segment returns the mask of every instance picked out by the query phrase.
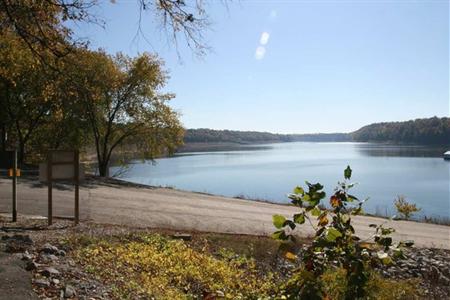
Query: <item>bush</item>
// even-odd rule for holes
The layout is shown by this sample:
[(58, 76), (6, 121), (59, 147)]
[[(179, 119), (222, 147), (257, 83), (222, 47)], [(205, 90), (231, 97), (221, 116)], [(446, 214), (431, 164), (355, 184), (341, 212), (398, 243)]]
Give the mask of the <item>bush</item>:
[[(328, 267), (316, 282), (310, 273), (295, 272), (295, 267), (277, 268), (277, 274), (261, 270), (261, 261), (246, 255), (239, 255), (229, 249), (234, 244), (227, 239), (227, 248), (220, 247), (212, 252), (204, 246), (187, 243), (180, 240), (173, 240), (157, 234), (133, 233), (109, 237), (88, 237), (80, 236), (70, 239), (69, 244), (74, 251), (75, 258), (83, 267), (85, 271), (111, 287), (111, 299), (203, 299), (208, 296), (212, 299), (300, 299), (292, 292), (302, 287), (305, 281), (319, 284), (327, 298), (335, 300), (345, 299), (348, 286), (346, 270), (342, 268)], [(414, 299), (418, 292), (418, 280), (396, 280), (385, 279), (373, 272), (369, 272), (366, 287), (366, 299)], [(284, 284), (282, 279), (293, 271), (293, 275)], [(272, 266), (273, 260), (264, 262)], [(307, 299), (316, 299), (313, 295)]]
[(403, 218), (407, 220), (415, 213), (421, 210), (421, 208), (416, 207), (416, 204), (412, 204), (406, 201), (405, 196), (401, 195), (400, 194), (394, 202), (395, 205), (397, 209), (397, 211), (402, 217)]
[(258, 270), (253, 259), (240, 256), (226, 250), (220, 251), (220, 258), (193, 249), (180, 240), (172, 240), (157, 234), (143, 234), (135, 237), (124, 237), (116, 241), (100, 239), (76, 252), (77, 260), (84, 266), (85, 270), (114, 287), (113, 291), (115, 299), (199, 299), (208, 295), (220, 294), (229, 299), (266, 299), (276, 294), (278, 279), (273, 273), (263, 273)]
[[(366, 299), (383, 300), (417, 299), (422, 295), (419, 287), (420, 279), (410, 279), (396, 280), (384, 278), (374, 271), (370, 272), (366, 287)], [(332, 269), (328, 270), (321, 276), (321, 280), (324, 284), (324, 289), (329, 299), (338, 300), (345, 298), (347, 284), (346, 279), (346, 271), (341, 268), (339, 269)]]
[[(293, 193), (289, 195), (292, 203), (300, 208), (300, 212), (296, 214), (290, 220), (280, 215), (273, 215), (274, 226), (278, 229), (272, 236), (287, 243), (295, 239), (292, 234), (297, 225), (305, 224), (306, 219), (316, 231), (312, 244), (303, 251), (302, 266), (290, 279), (284, 287), (286, 297), (294, 299), (328, 299), (330, 291), (326, 287), (326, 282), (322, 279), (329, 270), (342, 269), (344, 273), (342, 281), (346, 283), (330, 290), (341, 292), (343, 299), (367, 298), (369, 294), (369, 285), (371, 273), (371, 266), (382, 263), (387, 265), (392, 263), (395, 258), (403, 257), (401, 246), (412, 244), (401, 242), (394, 245), (390, 234), (395, 230), (391, 228), (385, 228), (381, 225), (371, 224), (375, 231), (374, 237), (375, 247), (367, 243), (361, 243), (351, 223), (352, 216), (362, 213), (362, 206), (366, 200), (360, 200), (348, 192), (355, 184), (350, 182), (352, 171), (349, 165), (344, 172), (344, 181), (339, 183), (329, 201), (331, 207), (330, 211), (321, 207), (321, 201), (326, 195), (320, 183), (312, 184), (306, 181), (307, 191), (299, 186), (294, 189)], [(295, 254), (287, 253), (287, 257), (294, 258)], [(317, 225), (313, 224), (313, 217), (316, 217)]]

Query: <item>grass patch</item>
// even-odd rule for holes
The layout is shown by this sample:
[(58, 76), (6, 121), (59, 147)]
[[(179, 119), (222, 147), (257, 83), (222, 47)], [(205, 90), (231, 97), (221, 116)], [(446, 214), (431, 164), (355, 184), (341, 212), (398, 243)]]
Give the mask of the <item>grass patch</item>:
[[(369, 273), (370, 278), (367, 285), (367, 300), (400, 300), (421, 299), (422, 295), (421, 291), (419, 287), (420, 281), (419, 279), (410, 279), (396, 280), (384, 278), (376, 272), (373, 271)], [(344, 299), (346, 285), (347, 285), (345, 277), (346, 274), (344, 269), (334, 269), (326, 272), (321, 278), (324, 284), (326, 293), (330, 299)]]
[[(208, 296), (219, 298), (238, 299), (282, 299), (283, 290), (287, 291), (285, 286), (303, 280), (295, 276), (287, 281), (285, 269), (276, 268), (282, 260), (283, 252), (279, 250), (279, 243), (267, 237), (205, 233), (194, 234), (191, 241), (187, 242), (152, 232), (137, 232), (137, 233), (110, 235), (74, 235), (66, 241), (76, 260), (86, 272), (111, 287), (113, 298), (119, 299), (203, 299)], [(368, 299), (421, 299), (420, 281), (416, 279), (402, 280), (385, 279), (376, 272), (372, 272), (368, 284)], [(343, 299), (346, 285), (345, 270), (331, 269), (320, 278), (330, 299)]]
[(276, 294), (278, 281), (276, 274), (269, 272), (261, 272), (257, 267), (254, 259), (223, 249), (219, 251), (219, 255), (214, 256), (205, 251), (200, 251), (190, 247), (182, 241), (169, 239), (158, 234), (140, 234), (114, 240), (100, 238), (75, 251), (75, 257), (84, 266), (85, 270), (93, 274), (99, 279), (113, 286), (114, 296), (121, 299), (152, 298), (161, 299), (176, 299), (197, 298), (212, 294), (223, 296), (230, 299), (247, 299), (268, 298)]

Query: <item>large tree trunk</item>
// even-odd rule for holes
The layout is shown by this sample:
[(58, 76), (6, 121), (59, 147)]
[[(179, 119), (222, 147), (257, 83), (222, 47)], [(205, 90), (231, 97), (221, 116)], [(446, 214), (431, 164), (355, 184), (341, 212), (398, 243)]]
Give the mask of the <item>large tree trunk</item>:
[(102, 177), (109, 177), (109, 162), (107, 159), (103, 159), (99, 157), (97, 158), (98, 162), (98, 172), (101, 178)]
[(25, 158), (25, 142), (21, 141), (19, 142), (18, 157), (18, 162), (19, 166), (23, 166)]
[(98, 167), (99, 172), (99, 176), (104, 177), (109, 177), (109, 162), (105, 161), (103, 161), (99, 160)]

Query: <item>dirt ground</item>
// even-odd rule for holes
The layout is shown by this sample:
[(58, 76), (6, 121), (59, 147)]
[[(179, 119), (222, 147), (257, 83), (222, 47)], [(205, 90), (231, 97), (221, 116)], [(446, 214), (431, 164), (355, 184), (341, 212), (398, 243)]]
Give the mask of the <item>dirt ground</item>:
[(0, 250), (0, 292), (0, 300), (13, 300), (34, 299), (38, 299), (37, 295), (33, 292), (31, 285), (31, 279), (32, 275), (23, 268), (24, 263), (21, 259), (15, 256), (4, 253)]
[[(110, 180), (105, 181), (95, 178), (88, 178), (80, 189), (80, 199), (81, 219), (85, 221), (138, 227), (155, 228), (164, 228), (178, 230), (261, 235), (267, 235), (273, 232), (272, 215), (281, 214), (290, 217), (298, 211), (295, 207), (195, 193), (164, 188), (154, 188)], [(413, 240), (418, 247), (424, 247), (450, 249), (450, 226), (403, 221), (390, 221), (380, 218), (364, 216), (358, 216), (353, 219), (354, 226), (358, 235), (363, 238), (369, 238), (374, 231), (368, 225), (372, 223), (378, 224), (385, 222), (397, 230), (393, 236), (395, 240)], [(23, 214), (47, 216), (47, 186), (38, 182), (36, 178), (21, 178), (18, 183), (18, 211)], [(73, 216), (74, 198), (74, 190), (70, 185), (58, 184), (54, 186), (53, 197), (54, 216)], [(6, 213), (11, 211), (11, 179), (0, 178), (0, 212)], [(307, 224), (299, 227), (298, 234), (305, 237), (312, 235), (313, 229)]]

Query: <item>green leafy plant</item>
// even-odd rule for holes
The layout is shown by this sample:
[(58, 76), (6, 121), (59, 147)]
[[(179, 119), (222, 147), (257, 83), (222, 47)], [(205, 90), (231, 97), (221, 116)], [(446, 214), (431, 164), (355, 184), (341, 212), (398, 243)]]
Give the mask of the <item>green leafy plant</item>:
[[(375, 243), (371, 244), (360, 240), (351, 224), (352, 216), (362, 213), (362, 206), (366, 200), (360, 200), (348, 192), (355, 184), (350, 182), (352, 171), (349, 165), (344, 172), (344, 181), (338, 183), (333, 194), (329, 199), (330, 209), (325, 209), (321, 202), (326, 196), (320, 183), (313, 184), (306, 182), (307, 190), (299, 186), (294, 189), (293, 193), (288, 195), (292, 203), (300, 208), (300, 212), (293, 215), (292, 220), (280, 215), (273, 215), (273, 224), (278, 230), (272, 234), (274, 238), (287, 242), (296, 240), (292, 234), (297, 225), (304, 224), (307, 220), (316, 232), (311, 245), (304, 249), (302, 257), (301, 266), (288, 281), (283, 288), (286, 297), (296, 299), (323, 299), (328, 297), (324, 284), (321, 279), (323, 275), (331, 269), (343, 269), (346, 283), (343, 294), (345, 299), (355, 299), (367, 296), (367, 285), (370, 273), (370, 266), (381, 263), (386, 264), (391, 264), (395, 258), (402, 257), (402, 246), (411, 244), (401, 242), (394, 245), (390, 234), (395, 230), (391, 228), (386, 228), (381, 225), (371, 224), (376, 229), (373, 238)], [(295, 255), (287, 252), (286, 258), (294, 259)]]
[(415, 213), (420, 211), (421, 209), (416, 206), (416, 204), (414, 204), (407, 202), (405, 196), (401, 195), (399, 195), (394, 202), (394, 204), (396, 207), (397, 211), (401, 216), (403, 218), (407, 220)]

